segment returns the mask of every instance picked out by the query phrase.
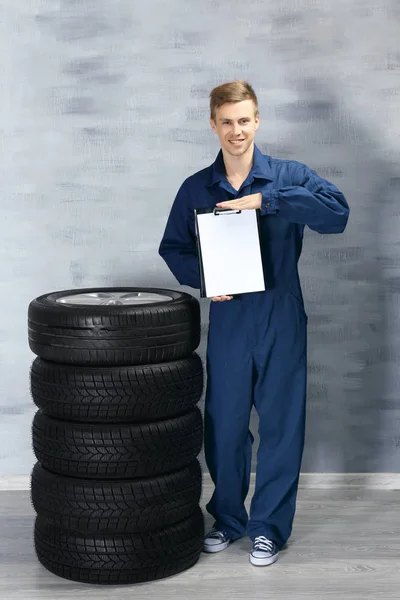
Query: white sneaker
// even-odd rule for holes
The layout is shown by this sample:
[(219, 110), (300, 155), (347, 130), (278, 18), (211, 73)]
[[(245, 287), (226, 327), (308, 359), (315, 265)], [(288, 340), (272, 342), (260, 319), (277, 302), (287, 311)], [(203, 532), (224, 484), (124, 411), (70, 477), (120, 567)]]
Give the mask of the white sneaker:
[(229, 546), (231, 542), (231, 538), (227, 537), (223, 532), (213, 528), (206, 536), (203, 543), (203, 551), (213, 553), (218, 552), (224, 550)]
[(260, 566), (264, 566), (269, 565), (277, 561), (279, 555), (279, 551), (277, 546), (275, 542), (263, 536), (257, 536), (254, 541), (253, 548), (250, 554), (250, 561), (253, 565)]

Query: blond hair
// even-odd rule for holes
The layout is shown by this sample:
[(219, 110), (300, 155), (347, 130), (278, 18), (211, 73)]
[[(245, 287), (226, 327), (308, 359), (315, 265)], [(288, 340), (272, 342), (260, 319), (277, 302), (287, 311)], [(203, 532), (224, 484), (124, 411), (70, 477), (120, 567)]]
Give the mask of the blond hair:
[(213, 120), (215, 120), (216, 113), (216, 109), (227, 103), (235, 103), (250, 99), (255, 103), (255, 116), (258, 116), (258, 100), (255, 91), (249, 83), (243, 80), (234, 80), (236, 81), (226, 83), (215, 87), (210, 93), (210, 115)]

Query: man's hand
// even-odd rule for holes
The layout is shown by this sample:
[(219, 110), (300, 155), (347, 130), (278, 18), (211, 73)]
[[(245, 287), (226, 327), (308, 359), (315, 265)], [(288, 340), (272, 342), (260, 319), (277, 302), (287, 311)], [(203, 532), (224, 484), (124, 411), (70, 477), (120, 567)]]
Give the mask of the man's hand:
[(211, 300), (215, 302), (221, 302), (225, 301), (230, 300), (234, 297), (230, 296), (217, 296), (215, 297), (211, 297)]
[(236, 210), (257, 209), (261, 209), (262, 198), (262, 194), (260, 191), (259, 193), (251, 194), (235, 200), (226, 201), (216, 204), (216, 208), (232, 209)]

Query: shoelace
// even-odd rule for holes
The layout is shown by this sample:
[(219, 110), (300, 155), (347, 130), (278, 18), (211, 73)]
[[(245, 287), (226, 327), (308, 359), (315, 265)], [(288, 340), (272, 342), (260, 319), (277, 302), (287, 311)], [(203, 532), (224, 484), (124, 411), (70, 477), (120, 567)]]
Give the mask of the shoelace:
[(254, 550), (261, 551), (263, 551), (273, 553), (275, 543), (264, 536), (259, 536), (255, 538), (254, 543)]

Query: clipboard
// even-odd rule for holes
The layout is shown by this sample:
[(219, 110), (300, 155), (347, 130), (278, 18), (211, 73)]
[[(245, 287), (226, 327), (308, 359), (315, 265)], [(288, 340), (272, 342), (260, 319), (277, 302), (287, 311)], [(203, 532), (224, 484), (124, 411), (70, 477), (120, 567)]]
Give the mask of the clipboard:
[(199, 260), (200, 294), (202, 298), (224, 295), (231, 295), (265, 291), (266, 287), (263, 269), (260, 239), (260, 218), (258, 209), (243, 210), (208, 208), (194, 209), (197, 251)]

